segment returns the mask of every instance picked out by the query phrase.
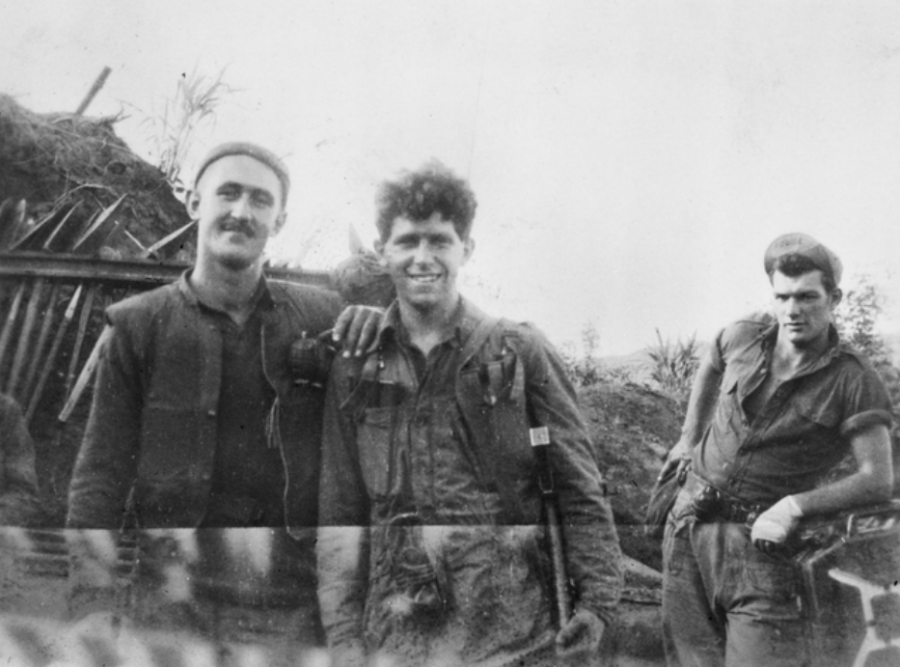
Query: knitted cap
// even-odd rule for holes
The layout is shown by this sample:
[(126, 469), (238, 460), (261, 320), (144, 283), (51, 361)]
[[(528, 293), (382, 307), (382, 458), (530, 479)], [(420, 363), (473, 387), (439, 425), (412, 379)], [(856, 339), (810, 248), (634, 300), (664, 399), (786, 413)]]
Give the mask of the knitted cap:
[(202, 175), (209, 165), (221, 158), (234, 155), (244, 155), (249, 156), (267, 165), (278, 177), (282, 186), (282, 207), (286, 204), (290, 183), (290, 179), (287, 167), (273, 152), (261, 146), (248, 142), (227, 142), (214, 147), (204, 158), (198, 168), (194, 181), (194, 189), (196, 189)]
[(838, 257), (826, 247), (809, 235), (801, 233), (789, 233), (776, 238), (767, 248), (764, 259), (765, 272), (770, 275), (773, 271), (776, 260), (784, 255), (797, 254), (805, 257), (824, 273), (832, 276), (835, 285), (839, 285), (842, 274), (842, 265)]

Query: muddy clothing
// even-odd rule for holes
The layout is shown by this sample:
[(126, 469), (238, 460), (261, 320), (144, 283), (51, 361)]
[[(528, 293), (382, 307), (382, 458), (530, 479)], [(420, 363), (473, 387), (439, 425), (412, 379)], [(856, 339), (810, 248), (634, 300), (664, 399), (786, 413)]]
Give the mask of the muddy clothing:
[(753, 516), (735, 523), (723, 516), (698, 521), (691, 500), (705, 485), (715, 487), (734, 513), (750, 507), (762, 511), (785, 496), (813, 489), (850, 451), (850, 438), (873, 425), (891, 425), (891, 407), (884, 384), (862, 356), (840, 343), (833, 328), (826, 353), (780, 386), (763, 405), (753, 395), (768, 376), (778, 327), (771, 317), (764, 315), (732, 324), (719, 333), (709, 353), (712, 365), (723, 377), (712, 422), (693, 452), (693, 468), (669, 518), (664, 539), (664, 577), (663, 606), (666, 631), (682, 663), (710, 667), (725, 664), (726, 645), (729, 665), (806, 665), (799, 601), (799, 583), (789, 560), (759, 552), (749, 539)]
[[(286, 550), (290, 557), (275, 558), (265, 577), (259, 577), (254, 604), (282, 606), (283, 589), (298, 593), (295, 603), (315, 608), (313, 536), (317, 513), (317, 485), (324, 392), (296, 376), (290, 362), (292, 344), (305, 334), (312, 337), (331, 327), (340, 310), (338, 297), (314, 288), (262, 280), (251, 318), (240, 328), (225, 314), (204, 305), (190, 286), (187, 273), (178, 282), (123, 301), (107, 310), (111, 334), (102, 350), (91, 414), (71, 482), (67, 527), (119, 529), (128, 513), (141, 529), (202, 528), (201, 535), (216, 535), (206, 527), (273, 527), (274, 550)], [(192, 563), (188, 554), (154, 544), (145, 534), (140, 567), (144, 582), (154, 582), (153, 572), (172, 566), (186, 568), (197, 592), (230, 604), (229, 597), (243, 604), (239, 580), (225, 575), (217, 564), (228, 560), (206, 555), (205, 538), (199, 539), (202, 558)], [(97, 592), (87, 585), (79, 587), (89, 600)]]
[(600, 475), (573, 390), (552, 347), (533, 327), (489, 319), (463, 300), (452, 335), (425, 356), (408, 341), (396, 304), (387, 312), (379, 334), (380, 350), (361, 362), (340, 359), (333, 365), (327, 400), (320, 507), (321, 526), (363, 527), (361, 550), (356, 555), (319, 537), (320, 600), (329, 643), (338, 655), (348, 648), (387, 655), (403, 664), (470, 664), (500, 656), (512, 656), (552, 640), (555, 633), (550, 617), (549, 564), (541, 545), (540, 502), (528, 432), (529, 425), (548, 425), (553, 443), (550, 454), (564, 519), (569, 573), (576, 588), (575, 603), (609, 621), (621, 588), (620, 553), (610, 510), (602, 492)]
[(38, 491), (35, 464), (35, 449), (21, 409), (17, 402), (7, 395), (0, 394), (0, 525), (13, 526), (29, 526), (37, 522), (39, 516)]

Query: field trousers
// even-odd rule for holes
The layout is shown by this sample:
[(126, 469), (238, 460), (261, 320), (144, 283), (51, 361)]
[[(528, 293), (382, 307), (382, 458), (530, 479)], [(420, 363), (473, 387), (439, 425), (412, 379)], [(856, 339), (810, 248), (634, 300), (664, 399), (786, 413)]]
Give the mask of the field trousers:
[(663, 624), (667, 662), (670, 666), (693, 667), (799, 667), (810, 665), (800, 602), (800, 578), (791, 560), (764, 554), (753, 546), (748, 525), (721, 521), (704, 523), (697, 522), (691, 508), (691, 489), (685, 488), (681, 492), (669, 517), (664, 537)]

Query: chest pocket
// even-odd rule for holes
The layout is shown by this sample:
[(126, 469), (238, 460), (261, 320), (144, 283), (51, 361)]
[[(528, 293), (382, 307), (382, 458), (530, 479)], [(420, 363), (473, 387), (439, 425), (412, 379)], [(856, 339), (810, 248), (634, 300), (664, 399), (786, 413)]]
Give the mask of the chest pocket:
[(515, 399), (524, 392), (524, 376), (518, 356), (511, 347), (504, 345), (500, 353), (485, 359), (474, 359), (461, 371), (460, 378), (467, 396), (479, 405), (491, 407), (501, 401)]
[(825, 397), (813, 395), (804, 392), (797, 395), (792, 402), (793, 409), (800, 417), (811, 426), (816, 426), (829, 429), (836, 427), (842, 420), (840, 412)]
[(347, 402), (342, 406), (342, 410), (349, 410), (356, 424), (356, 437), (361, 473), (370, 498), (374, 500), (386, 497), (390, 492), (390, 486), (393, 473), (393, 444), (401, 410), (408, 391), (401, 382), (376, 377), (374, 373), (359, 382)]
[(365, 408), (357, 425), (357, 438), (360, 467), (370, 498), (376, 499), (385, 497), (388, 492), (391, 473), (391, 447), (395, 410), (391, 408)]

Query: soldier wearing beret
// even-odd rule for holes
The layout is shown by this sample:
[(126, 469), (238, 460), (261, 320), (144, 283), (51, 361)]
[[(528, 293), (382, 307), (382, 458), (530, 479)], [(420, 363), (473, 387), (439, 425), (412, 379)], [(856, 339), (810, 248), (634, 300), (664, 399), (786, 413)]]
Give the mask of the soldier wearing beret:
[[(889, 429), (892, 422), (891, 405), (883, 383), (864, 357), (839, 341), (832, 319), (840, 298), (841, 263), (833, 252), (806, 234), (792, 233), (775, 239), (763, 258), (774, 296), (773, 312), (744, 318), (722, 329), (697, 371), (680, 440), (669, 455), (664, 469), (678, 465), (688, 469), (684, 485), (668, 518), (663, 544), (664, 564), (663, 614), (669, 663), (706, 667), (732, 665), (767, 667), (810, 664), (803, 638), (798, 581), (784, 548), (801, 518), (890, 499), (893, 483)], [(856, 460), (856, 472), (833, 482), (825, 479), (849, 451)]]
[[(245, 635), (261, 637), (271, 634), (309, 647), (322, 641), (315, 595), (313, 540), (317, 517), (318, 471), (324, 390), (320, 381), (329, 370), (296, 363), (295, 345), (312, 341), (332, 327), (354, 343), (372, 338), (380, 318), (379, 311), (360, 307), (342, 312), (337, 295), (318, 288), (270, 280), (264, 276), (265, 246), (283, 227), (290, 180), (286, 165), (266, 147), (236, 141), (215, 147), (202, 161), (186, 206), (197, 225), (197, 259), (179, 281), (111, 305), (89, 420), (71, 481), (67, 522), (69, 528), (118, 530), (127, 515), (143, 532), (142, 569), (158, 556), (160, 574), (139, 579), (135, 605), (115, 608), (145, 625), (206, 632), (217, 639), (239, 640)], [(71, 602), (74, 615), (110, 610), (116, 594), (93, 561), (98, 550), (72, 548), (76, 555)], [(227, 553), (215, 564), (205, 557), (228, 549), (213, 538), (230, 528), (241, 528), (240, 540), (261, 536), (251, 566), (237, 574)], [(172, 543), (146, 536), (176, 535)], [(186, 534), (198, 542), (182, 549)]]

